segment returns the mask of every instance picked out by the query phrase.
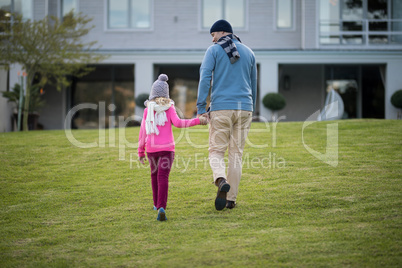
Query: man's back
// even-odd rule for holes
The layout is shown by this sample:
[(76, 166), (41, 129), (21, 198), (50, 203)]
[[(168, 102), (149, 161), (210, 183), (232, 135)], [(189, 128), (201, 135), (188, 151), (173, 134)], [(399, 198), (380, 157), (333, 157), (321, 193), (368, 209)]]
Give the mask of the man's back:
[(197, 106), (199, 108), (205, 105), (205, 101), (208, 94), (211, 77), (213, 73), (213, 82), (211, 94), (211, 111), (218, 110), (240, 110), (253, 111), (253, 107), (255, 103), (257, 76), (255, 58), (254, 54), (250, 48), (236, 40), (232, 39), (241, 57), (235, 63), (231, 63), (228, 56), (224, 50), (220, 45), (216, 44), (209, 47), (205, 55), (203, 63), (200, 69), (200, 73), (199, 96)]

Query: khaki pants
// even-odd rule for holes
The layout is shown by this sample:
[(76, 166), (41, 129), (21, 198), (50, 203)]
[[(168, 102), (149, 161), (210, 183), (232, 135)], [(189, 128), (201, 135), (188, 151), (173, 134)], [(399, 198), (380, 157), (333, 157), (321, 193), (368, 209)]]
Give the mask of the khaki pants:
[[(226, 200), (236, 201), (240, 180), (242, 173), (242, 157), (246, 139), (251, 125), (252, 117), (252, 112), (240, 110), (219, 110), (210, 113), (209, 146), (209, 161), (213, 174), (214, 182), (220, 177), (226, 178), (231, 187)], [(228, 149), (228, 166), (227, 177), (226, 174), (226, 166), (224, 156), (227, 149)]]

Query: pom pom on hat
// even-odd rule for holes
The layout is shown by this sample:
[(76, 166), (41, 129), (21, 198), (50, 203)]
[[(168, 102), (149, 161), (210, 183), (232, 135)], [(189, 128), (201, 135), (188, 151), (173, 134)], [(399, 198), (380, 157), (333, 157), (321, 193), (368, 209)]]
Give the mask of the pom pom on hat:
[(169, 86), (167, 82), (165, 81), (168, 81), (168, 76), (165, 74), (160, 74), (157, 80), (153, 83), (150, 94), (149, 99), (150, 100), (160, 97), (169, 98)]
[(210, 33), (214, 32), (218, 32), (222, 31), (230, 33), (233, 33), (233, 30), (231, 24), (227, 21), (222, 19), (215, 22), (210, 29)]
[(158, 78), (158, 80), (163, 81), (168, 81), (168, 76), (165, 74), (160, 74)]

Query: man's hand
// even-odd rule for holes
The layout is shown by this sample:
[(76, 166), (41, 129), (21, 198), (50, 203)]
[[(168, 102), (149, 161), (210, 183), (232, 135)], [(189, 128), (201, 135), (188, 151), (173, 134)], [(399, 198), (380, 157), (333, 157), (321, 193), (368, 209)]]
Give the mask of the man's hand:
[(208, 123), (208, 115), (205, 113), (203, 114), (202, 115), (198, 117), (200, 121), (200, 124), (203, 125), (207, 125)]
[(199, 117), (206, 115), (208, 113), (204, 113), (202, 114), (197, 114), (197, 118), (201, 118)]

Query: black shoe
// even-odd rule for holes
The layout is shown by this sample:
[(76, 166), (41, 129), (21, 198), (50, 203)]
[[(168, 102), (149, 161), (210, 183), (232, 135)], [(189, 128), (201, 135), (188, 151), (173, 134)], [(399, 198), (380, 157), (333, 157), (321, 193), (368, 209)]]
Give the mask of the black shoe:
[(230, 185), (227, 183), (226, 179), (222, 178), (218, 178), (217, 180), (218, 190), (217, 195), (215, 201), (215, 208), (218, 210), (222, 210), (225, 208), (226, 204), (226, 199), (227, 193), (230, 189)]
[(228, 200), (226, 204), (226, 208), (231, 209), (232, 209), (236, 206), (236, 202), (234, 201), (230, 201)]

